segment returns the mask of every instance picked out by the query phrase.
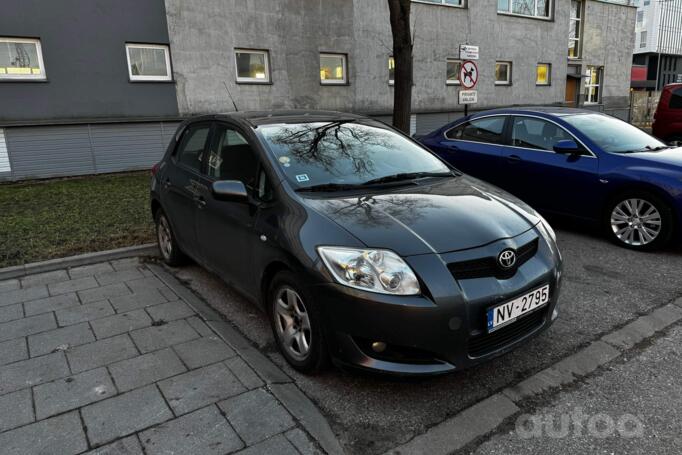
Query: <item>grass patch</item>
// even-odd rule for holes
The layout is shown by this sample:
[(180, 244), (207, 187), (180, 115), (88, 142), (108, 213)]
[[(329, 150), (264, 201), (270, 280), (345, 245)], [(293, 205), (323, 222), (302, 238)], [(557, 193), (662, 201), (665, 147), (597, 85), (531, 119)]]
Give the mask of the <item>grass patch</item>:
[(152, 242), (155, 238), (149, 206), (149, 192), (150, 176), (148, 172), (93, 176), (65, 179), (0, 185), (0, 267), (4, 267), (77, 254)]

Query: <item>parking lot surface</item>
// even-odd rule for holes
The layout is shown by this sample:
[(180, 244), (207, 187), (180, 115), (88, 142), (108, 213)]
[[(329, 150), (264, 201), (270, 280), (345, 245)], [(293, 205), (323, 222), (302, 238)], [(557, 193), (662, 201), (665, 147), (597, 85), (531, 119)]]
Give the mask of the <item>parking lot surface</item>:
[(133, 258), (38, 274), (0, 282), (0, 454), (52, 453), (57, 454), (99, 453), (154, 454), (168, 453), (185, 454), (268, 453), (288, 454), (314, 453), (317, 449), (293, 417), (272, 394), (264, 381), (233, 348), (227, 345), (200, 317), (145, 265)]
[(477, 402), (547, 367), (641, 315), (673, 301), (682, 295), (682, 254), (679, 248), (655, 253), (637, 253), (613, 245), (591, 230), (553, 221), (557, 229), (559, 245), (564, 256), (564, 280), (560, 302), (560, 317), (550, 330), (510, 354), (478, 367), (437, 378), (404, 380), (332, 369), (318, 376), (303, 376), (288, 368), (276, 350), (268, 322), (263, 313), (240, 297), (213, 275), (194, 265), (175, 270), (176, 274), (238, 327), (241, 331), (293, 377), (298, 385), (321, 409), (328, 418), (347, 451), (351, 453), (381, 453), (405, 442)]

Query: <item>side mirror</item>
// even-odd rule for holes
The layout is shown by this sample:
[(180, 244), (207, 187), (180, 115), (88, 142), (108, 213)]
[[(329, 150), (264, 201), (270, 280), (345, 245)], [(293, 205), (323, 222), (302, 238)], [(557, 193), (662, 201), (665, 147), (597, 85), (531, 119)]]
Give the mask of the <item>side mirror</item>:
[(561, 140), (556, 143), (553, 148), (556, 153), (561, 154), (572, 154), (576, 155), (581, 153), (581, 149), (575, 141), (571, 140)]
[(248, 202), (248, 194), (245, 186), (241, 181), (233, 180), (224, 180), (222, 181), (217, 181), (212, 184), (212, 193), (214, 198), (221, 201), (242, 202)]

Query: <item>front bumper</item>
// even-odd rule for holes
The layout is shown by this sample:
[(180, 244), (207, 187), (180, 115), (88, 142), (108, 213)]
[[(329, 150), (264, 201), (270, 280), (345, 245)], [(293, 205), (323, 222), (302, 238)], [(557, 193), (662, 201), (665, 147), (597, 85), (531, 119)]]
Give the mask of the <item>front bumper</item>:
[[(495, 254), (505, 248), (515, 248), (539, 236), (534, 229), (512, 239), (504, 239), (482, 247), (455, 253), (421, 255), (404, 258), (421, 279), (423, 294), (418, 296), (398, 296), (370, 293), (333, 283), (312, 285), (309, 290), (322, 311), (332, 356), (337, 363), (382, 372), (405, 375), (439, 374), (470, 367), (506, 353), (550, 327), (558, 315), (557, 306), (561, 277), (561, 259), (557, 250), (539, 237), (539, 246), (535, 255), (519, 267), (513, 276), (504, 278), (484, 277), (456, 280), (446, 265), (465, 258)], [(543, 284), (550, 284), (550, 299), (547, 304), (492, 333), (487, 333), (485, 316), (487, 308), (510, 300)], [(384, 342), (388, 349), (377, 353), (372, 347), (373, 342)]]

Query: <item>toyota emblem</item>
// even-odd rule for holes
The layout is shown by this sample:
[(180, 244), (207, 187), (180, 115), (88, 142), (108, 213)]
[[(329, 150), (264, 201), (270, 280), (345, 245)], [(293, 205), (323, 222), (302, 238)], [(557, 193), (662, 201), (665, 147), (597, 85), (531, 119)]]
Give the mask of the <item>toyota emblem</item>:
[(500, 266), (504, 269), (508, 269), (514, 266), (516, 262), (516, 254), (514, 250), (510, 249), (505, 249), (499, 254), (498, 258), (498, 262)]

